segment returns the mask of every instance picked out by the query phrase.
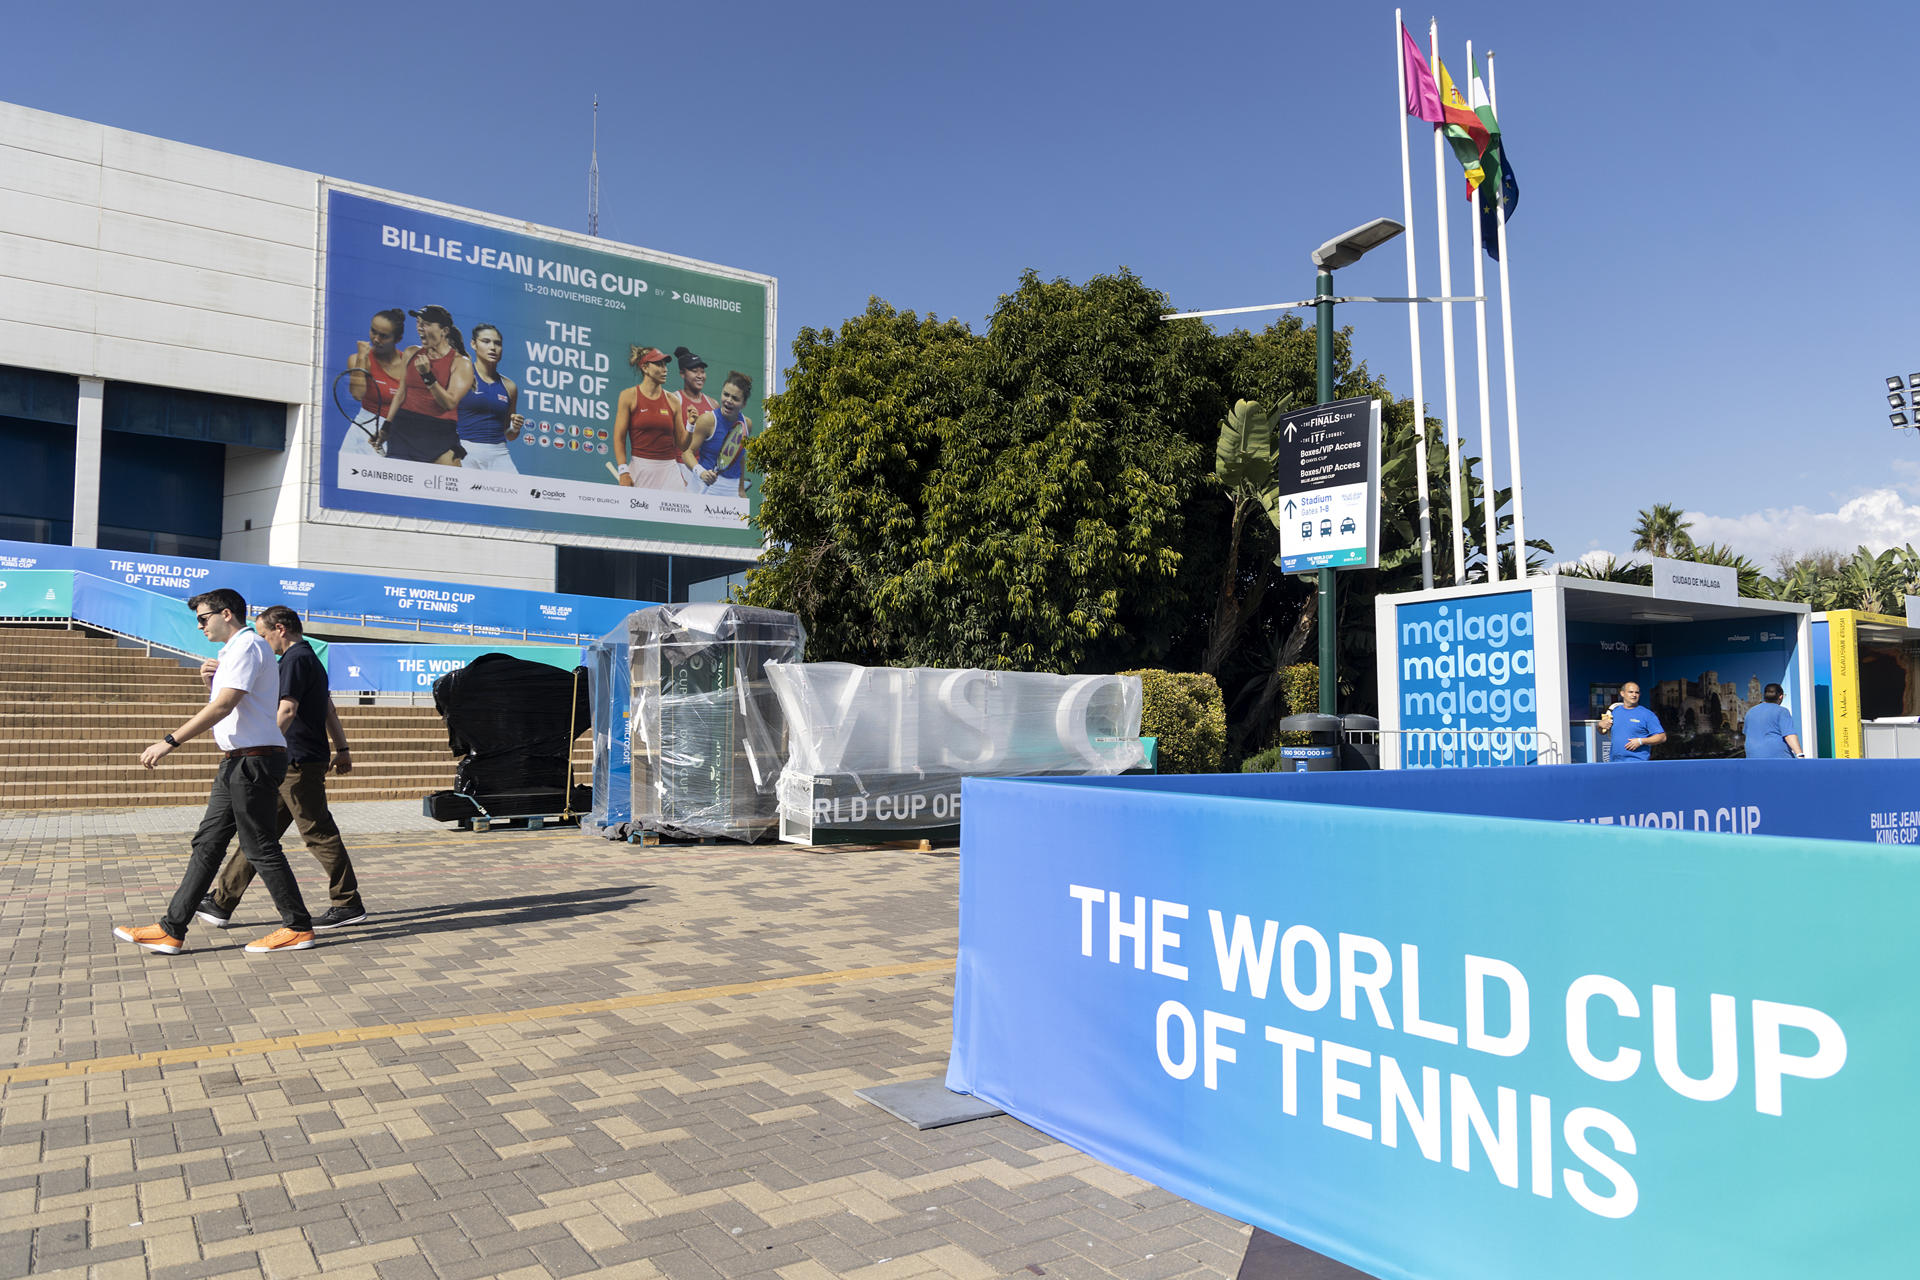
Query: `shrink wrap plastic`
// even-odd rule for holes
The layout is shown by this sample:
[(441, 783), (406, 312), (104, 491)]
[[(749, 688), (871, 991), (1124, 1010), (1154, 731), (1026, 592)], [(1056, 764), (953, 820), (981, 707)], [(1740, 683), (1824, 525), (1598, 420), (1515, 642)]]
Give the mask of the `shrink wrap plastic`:
[(631, 615), (627, 622), (631, 701), (631, 822), (640, 830), (691, 838), (720, 837), (753, 842), (771, 833), (777, 821), (776, 782), (787, 750), (785, 720), (765, 674), (771, 662), (797, 663), (804, 654), (805, 629), (791, 613), (720, 603), (657, 605)]
[(583, 659), (591, 686), (593, 749), (592, 807), (587, 822), (610, 839), (625, 839), (631, 822), (630, 649), (627, 626), (624, 621), (619, 628), (584, 648)]
[[(590, 728), (589, 681), (579, 668), (572, 671), (491, 652), (438, 679), (433, 686), (434, 705), (448, 727), (449, 749), (462, 756), (456, 768), (454, 792), (470, 798), (492, 814), (557, 813), (570, 807), (569, 776), (572, 739)], [(580, 803), (586, 802), (585, 787), (575, 787)]]
[(1142, 682), (1135, 676), (1075, 675), (979, 670), (868, 668), (836, 663), (778, 663), (766, 669), (785, 715), (790, 750), (779, 786), (781, 838), (809, 844), (834, 831), (871, 833), (879, 838), (926, 834), (958, 827), (961, 777), (1116, 774), (1146, 766), (1141, 740)]

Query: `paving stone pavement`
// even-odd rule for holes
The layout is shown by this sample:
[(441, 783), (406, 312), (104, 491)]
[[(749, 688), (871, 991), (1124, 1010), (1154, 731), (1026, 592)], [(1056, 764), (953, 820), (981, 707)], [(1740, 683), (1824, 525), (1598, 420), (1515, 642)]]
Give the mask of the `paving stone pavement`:
[[(0, 813), (0, 842), (88, 835), (101, 836), (171, 833), (190, 834), (197, 829), (205, 810), (202, 804), (152, 807), (143, 809), (41, 810)], [(446, 825), (425, 817), (419, 799), (339, 802), (329, 806), (342, 832), (348, 836), (448, 830)]]
[[(246, 956), (243, 944), (276, 924), (263, 889), (243, 901), (234, 930), (195, 929), (182, 957), (157, 957), (113, 940), (110, 927), (156, 920), (185, 862), (177, 830), (92, 834), (74, 827), (0, 838), (0, 1274), (181, 1280), (230, 1274), (438, 1280), (500, 1275), (899, 1280), (921, 1277), (1233, 1277), (1249, 1229), (1106, 1166), (1004, 1115), (919, 1133), (853, 1095), (868, 1085), (938, 1075), (949, 1048), (958, 858), (954, 851), (614, 845), (577, 832), (394, 831), (349, 842), (372, 917), (303, 953)], [(316, 864), (290, 849), (311, 901), (325, 896)]]

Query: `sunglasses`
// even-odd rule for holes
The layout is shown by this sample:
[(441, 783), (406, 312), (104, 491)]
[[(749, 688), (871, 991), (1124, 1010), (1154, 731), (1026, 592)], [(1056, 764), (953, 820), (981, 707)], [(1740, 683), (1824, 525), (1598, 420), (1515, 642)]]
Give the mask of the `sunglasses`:
[(212, 612), (206, 613), (196, 613), (197, 625), (204, 630), (209, 620), (217, 615)]

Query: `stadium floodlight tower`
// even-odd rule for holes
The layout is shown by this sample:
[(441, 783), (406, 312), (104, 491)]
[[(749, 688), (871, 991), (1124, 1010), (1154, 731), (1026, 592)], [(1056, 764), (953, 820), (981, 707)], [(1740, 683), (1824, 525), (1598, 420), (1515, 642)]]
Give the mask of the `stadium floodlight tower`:
[[(1920, 427), (1920, 371), (1909, 375), (1905, 382), (1897, 375), (1890, 375), (1885, 378), (1890, 423), (1893, 428)], [(1910, 408), (1914, 414), (1911, 420), (1907, 414)]]

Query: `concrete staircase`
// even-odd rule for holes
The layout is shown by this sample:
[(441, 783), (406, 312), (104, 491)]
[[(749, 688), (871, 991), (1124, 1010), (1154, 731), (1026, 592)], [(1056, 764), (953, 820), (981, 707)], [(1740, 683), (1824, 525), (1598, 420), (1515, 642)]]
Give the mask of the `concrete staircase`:
[[(116, 639), (50, 627), (0, 626), (0, 811), (137, 807), (203, 804), (219, 753), (210, 733), (189, 742), (151, 772), (138, 765), (139, 753), (206, 703), (206, 688), (196, 672), (170, 657), (147, 657), (142, 649), (121, 647)], [(339, 701), (338, 708), (352, 749), (353, 772), (327, 780), (330, 801), (414, 799), (451, 786), (457, 759), (449, 752), (445, 727), (432, 706), (360, 705)], [(584, 731), (575, 743), (576, 780), (591, 782), (591, 734)]]

